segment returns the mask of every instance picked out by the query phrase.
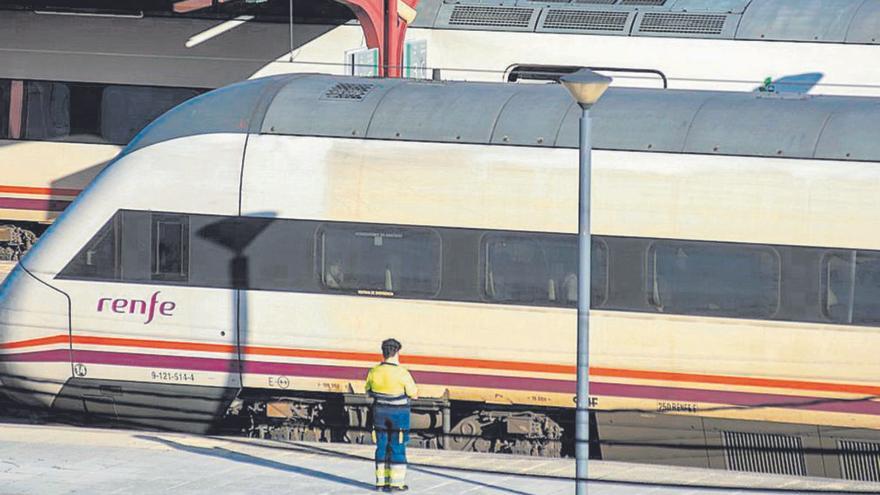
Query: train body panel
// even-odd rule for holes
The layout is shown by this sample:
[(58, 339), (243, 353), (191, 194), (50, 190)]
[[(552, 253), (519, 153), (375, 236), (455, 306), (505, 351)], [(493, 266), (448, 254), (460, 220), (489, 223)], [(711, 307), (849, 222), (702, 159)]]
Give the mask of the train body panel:
[[(447, 225), (522, 230), (573, 232), (576, 228), (576, 168), (571, 164), (576, 158), (576, 150), (499, 147), (434, 143), (363, 141), (355, 139), (339, 139), (263, 135), (251, 137), (248, 144), (242, 201), (243, 214), (272, 210), (278, 217), (422, 225)], [(486, 187), (478, 193), (467, 187), (476, 180)], [(509, 194), (511, 190), (521, 191), (520, 202), (512, 202)], [(275, 198), (294, 191), (286, 202), (280, 204)], [(459, 209), (460, 204), (474, 205)]]
[(120, 146), (74, 143), (51, 143), (54, 153), (46, 154), (46, 144), (33, 141), (0, 140), (0, 162), (16, 172), (4, 176), (0, 189), (0, 218), (7, 220), (46, 222), (53, 221), (119, 151)]
[(0, 287), (0, 328), (2, 328), (3, 342), (0, 346), (0, 382), (5, 393), (26, 404), (50, 406), (66, 381), (72, 376), (70, 353), (69, 299), (64, 293), (45, 284), (24, 270), (23, 266), (16, 266), (5, 279)]

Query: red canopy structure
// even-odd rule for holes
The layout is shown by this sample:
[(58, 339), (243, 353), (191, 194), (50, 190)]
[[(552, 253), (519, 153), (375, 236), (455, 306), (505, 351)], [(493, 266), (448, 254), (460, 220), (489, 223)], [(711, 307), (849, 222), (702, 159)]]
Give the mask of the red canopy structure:
[(403, 49), (407, 25), (415, 18), (415, 10), (418, 0), (337, 0), (349, 6), (357, 17), (361, 25), (369, 48), (377, 48), (379, 53), (379, 75), (385, 77), (400, 77), (402, 73)]

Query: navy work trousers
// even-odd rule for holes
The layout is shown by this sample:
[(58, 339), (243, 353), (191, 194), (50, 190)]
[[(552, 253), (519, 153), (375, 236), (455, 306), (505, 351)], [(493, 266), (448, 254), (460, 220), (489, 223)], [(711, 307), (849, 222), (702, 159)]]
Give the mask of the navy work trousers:
[(410, 408), (406, 406), (388, 406), (376, 405), (373, 409), (373, 424), (375, 432), (376, 449), (375, 456), (377, 479), (377, 486), (402, 486), (406, 475), (406, 444), (409, 440), (410, 418)]

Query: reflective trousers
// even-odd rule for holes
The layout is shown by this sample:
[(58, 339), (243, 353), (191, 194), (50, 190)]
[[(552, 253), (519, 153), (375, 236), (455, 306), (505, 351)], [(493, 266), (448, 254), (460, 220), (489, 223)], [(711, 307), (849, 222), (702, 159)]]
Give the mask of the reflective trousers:
[(376, 446), (375, 458), (376, 466), (376, 486), (381, 487), (385, 486), (400, 487), (405, 484), (406, 468), (406, 444), (409, 439), (410, 417), (410, 408), (406, 406), (389, 406), (375, 405), (373, 411), (374, 438)]

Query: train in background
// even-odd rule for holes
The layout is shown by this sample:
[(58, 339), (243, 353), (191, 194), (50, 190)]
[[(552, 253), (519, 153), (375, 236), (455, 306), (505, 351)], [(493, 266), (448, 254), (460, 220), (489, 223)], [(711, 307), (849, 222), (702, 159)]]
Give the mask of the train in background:
[[(172, 106), (204, 91), (255, 76), (292, 72), (353, 72), (365, 45), (361, 30), (346, 7), (329, 1), (295, 0), (293, 30), (287, 25), (288, 1), (272, 0), (259, 5), (245, 2), (199, 2), (78, 0), (4, 2), (0, 27), (0, 156), (5, 173), (0, 185), (0, 224), (13, 226), (0, 232), (0, 238), (28, 239), (45, 228), (140, 128)], [(880, 0), (797, 1), (793, 0), (604, 0), (600, 2), (541, 2), (501, 0), (490, 5), (479, 0), (423, 0), (408, 34), (407, 62), (410, 77), (429, 77), (431, 67), (440, 67), (442, 78), (498, 81), (544, 80), (579, 66), (604, 67), (621, 85), (696, 89), (751, 90), (759, 88), (784, 92), (880, 95), (878, 65), (867, 63), (880, 55)], [(0, 240), (0, 258), (18, 258), (30, 244)], [(764, 88), (761, 82), (767, 76), (773, 81)]]
[[(0, 376), (5, 392), (22, 402), (132, 424), (205, 433), (230, 420), (252, 436), (368, 442), (367, 402), (362, 383), (382, 338), (397, 337), (422, 396), (413, 409), (414, 443), (427, 447), (556, 456), (570, 452), (575, 386), (578, 107), (560, 85), (411, 81), (292, 74), (252, 80), (201, 95), (165, 114), (141, 132), (51, 227), (0, 287)], [(825, 96), (795, 98), (778, 94), (611, 88), (595, 107), (591, 367), (593, 454), (609, 459), (880, 481), (880, 303), (880, 235), (876, 228), (880, 180), (880, 98)]]

